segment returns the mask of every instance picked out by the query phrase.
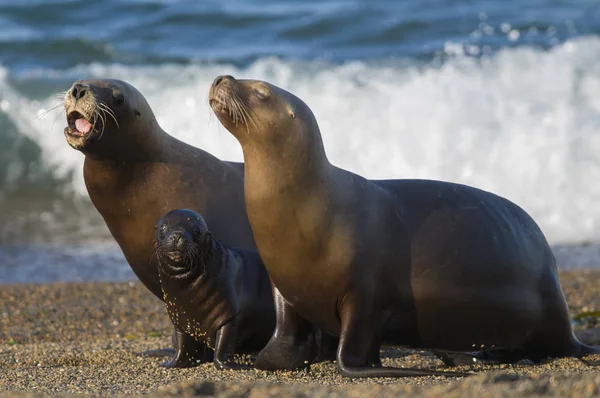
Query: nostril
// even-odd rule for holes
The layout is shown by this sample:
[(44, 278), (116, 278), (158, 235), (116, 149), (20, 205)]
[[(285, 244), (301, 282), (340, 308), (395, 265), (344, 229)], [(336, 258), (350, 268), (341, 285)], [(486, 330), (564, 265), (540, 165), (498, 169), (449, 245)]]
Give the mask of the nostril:
[(86, 89), (83, 85), (79, 84), (75, 84), (73, 87), (72, 92), (72, 96), (77, 99), (81, 99), (86, 93)]
[(168, 240), (169, 245), (175, 250), (179, 250), (183, 248), (185, 243), (185, 237), (183, 233), (178, 231), (177, 231), (170, 233)]

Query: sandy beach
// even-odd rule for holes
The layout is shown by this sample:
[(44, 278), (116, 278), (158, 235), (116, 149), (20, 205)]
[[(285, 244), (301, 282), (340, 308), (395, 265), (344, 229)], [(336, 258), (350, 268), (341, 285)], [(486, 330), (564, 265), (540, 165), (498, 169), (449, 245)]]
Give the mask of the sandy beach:
[[(486, 396), (520, 396), (524, 394), (544, 396), (592, 396), (600, 394), (600, 356), (589, 356), (584, 361), (577, 359), (558, 359), (535, 365), (526, 362), (515, 365), (493, 365), (465, 361), (458, 369), (474, 371), (478, 375), (462, 379), (448, 379), (439, 377), (351, 380), (338, 375), (334, 363), (326, 362), (313, 365), (309, 371), (287, 372), (278, 374), (253, 370), (231, 371), (216, 371), (211, 363), (190, 369), (166, 369), (160, 366), (162, 359), (141, 356), (143, 350), (170, 346), (170, 323), (161, 302), (155, 298), (138, 282), (120, 283), (63, 283), (32, 285), (1, 285), (0, 298), (2, 327), (0, 331), (0, 389), (3, 395), (11, 396), (16, 392), (59, 395), (76, 394), (135, 396), (142, 394), (201, 396), (388, 396), (411, 395), (446, 396), (479, 396), (485, 391)], [(573, 316), (600, 308), (600, 271), (563, 271), (561, 281)], [(383, 351), (383, 365), (410, 366), (441, 370), (447, 368), (430, 353), (410, 350), (388, 349)], [(592, 344), (600, 343), (600, 334), (595, 327), (595, 317), (579, 324), (575, 331), (582, 341)]]

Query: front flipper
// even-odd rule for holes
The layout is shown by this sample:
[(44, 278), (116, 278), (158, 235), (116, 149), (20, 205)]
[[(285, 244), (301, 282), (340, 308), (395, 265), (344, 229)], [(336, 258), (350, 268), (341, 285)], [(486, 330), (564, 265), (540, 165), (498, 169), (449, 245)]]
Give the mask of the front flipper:
[(149, 357), (160, 357), (158, 358), (167, 357), (173, 357), (176, 353), (175, 349), (171, 348), (161, 348), (163, 349), (148, 350), (143, 352), (142, 354)]
[(195, 367), (202, 363), (213, 361), (213, 351), (205, 344), (196, 340), (190, 336), (177, 330), (174, 330), (173, 335), (173, 342), (175, 354), (171, 358), (171, 359), (161, 364), (161, 366), (169, 368), (178, 368)]
[(278, 370), (292, 370), (307, 367), (316, 355), (316, 346), (315, 335), (313, 327), (309, 322), (299, 316), (285, 300), (277, 288), (273, 285), (273, 297), (275, 305), (276, 315), (276, 327), (271, 338), (265, 347), (257, 355), (254, 365), (256, 369), (273, 371)]
[[(158, 349), (145, 351), (141, 354), (143, 355), (151, 357), (171, 357), (175, 356), (176, 352), (175, 348), (161, 348), (163, 349)], [(173, 324), (172, 337), (172, 346), (176, 348), (176, 339), (177, 339), (175, 326)]]
[(341, 333), (337, 356), (338, 366), (341, 374), (347, 377), (354, 378), (377, 377), (441, 376), (461, 377), (470, 375), (466, 373), (433, 371), (409, 368), (382, 367), (380, 362), (375, 360), (376, 346), (378, 351), (380, 346), (378, 338), (380, 331), (376, 328), (379, 324), (376, 313), (368, 301), (362, 298), (348, 298), (340, 310), (341, 324)]
[(222, 327), (217, 331), (215, 340), (214, 363), (215, 368), (220, 370), (227, 369), (248, 369), (248, 366), (235, 363), (232, 359), (235, 353), (236, 348), (237, 332), (235, 322), (230, 322)]

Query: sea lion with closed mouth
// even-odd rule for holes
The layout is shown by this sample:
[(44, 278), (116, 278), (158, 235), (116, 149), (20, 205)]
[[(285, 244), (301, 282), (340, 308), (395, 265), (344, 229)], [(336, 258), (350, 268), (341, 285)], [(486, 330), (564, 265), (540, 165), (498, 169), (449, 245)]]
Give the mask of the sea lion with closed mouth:
[[(251, 249), (255, 246), (245, 209), (243, 193), (243, 164), (224, 162), (204, 151), (184, 143), (165, 132), (158, 123), (151, 108), (142, 94), (130, 84), (119, 80), (98, 79), (75, 82), (65, 95), (64, 102), (68, 125), (64, 131), (67, 142), (86, 156), (83, 171), (87, 190), (94, 205), (103, 217), (110, 231), (122, 250), (131, 268), (145, 286), (156, 296), (163, 299), (157, 267), (151, 260), (155, 238), (156, 221), (168, 211), (175, 208), (189, 208), (202, 213), (211, 226), (213, 235), (225, 244)], [(172, 355), (171, 359), (163, 365), (170, 367), (185, 367), (212, 360), (212, 351), (188, 335), (173, 330), (173, 344), (176, 350), (160, 350), (148, 353), (152, 355)]]
[(233, 354), (241, 352), (241, 346), (247, 352), (258, 352), (266, 345), (275, 327), (275, 312), (269, 277), (256, 250), (228, 248), (212, 236), (205, 221), (201, 215), (189, 209), (176, 209), (165, 214), (158, 222), (156, 236), (156, 257), (158, 261), (159, 277), (168, 313), (177, 330), (203, 342), (214, 350), (214, 366), (219, 369), (237, 367), (233, 361)]
[(379, 348), (383, 344), (453, 352), (481, 351), (518, 358), (540, 359), (546, 357), (577, 356), (599, 352), (599, 348), (582, 345), (573, 335), (566, 303), (560, 286), (553, 254), (541, 230), (526, 212), (508, 200), (488, 192), (464, 185), (432, 180), (395, 180), (373, 181), (334, 166), (327, 159), (318, 125), (310, 108), (293, 94), (263, 81), (237, 80), (230, 76), (219, 76), (214, 80), (209, 96), (211, 107), (223, 125), (240, 143), (244, 153), (246, 207), (258, 249), (274, 286), (277, 321), (276, 330), (268, 344), (257, 356), (255, 367), (276, 370), (303, 337), (308, 322), (340, 336), (337, 358), (341, 374), (352, 377), (405, 376), (443, 374), (424, 370), (380, 367)]

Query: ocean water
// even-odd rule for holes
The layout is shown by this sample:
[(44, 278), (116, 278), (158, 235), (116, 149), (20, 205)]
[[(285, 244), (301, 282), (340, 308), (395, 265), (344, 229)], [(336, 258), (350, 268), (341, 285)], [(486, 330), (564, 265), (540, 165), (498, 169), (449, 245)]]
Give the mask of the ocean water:
[(464, 183), (486, 189), (515, 201), (536, 219), (552, 243), (561, 267), (597, 267), (600, 263), (600, 15), (598, 0), (400, 0), (269, 1), (265, 0), (193, 1), (108, 0), (93, 2), (82, 0), (0, 0), (0, 283), (136, 279), (87, 196), (82, 179), (83, 155), (67, 146), (62, 132), (66, 120), (57, 94), (79, 78), (110, 77), (129, 81), (145, 95), (162, 125), (170, 134), (228, 160), (242, 160), (240, 146), (219, 124), (207, 104), (208, 87), (218, 73), (267, 80), (301, 96), (313, 110), (319, 122), (329, 158), (334, 164), (372, 178), (432, 178)]

